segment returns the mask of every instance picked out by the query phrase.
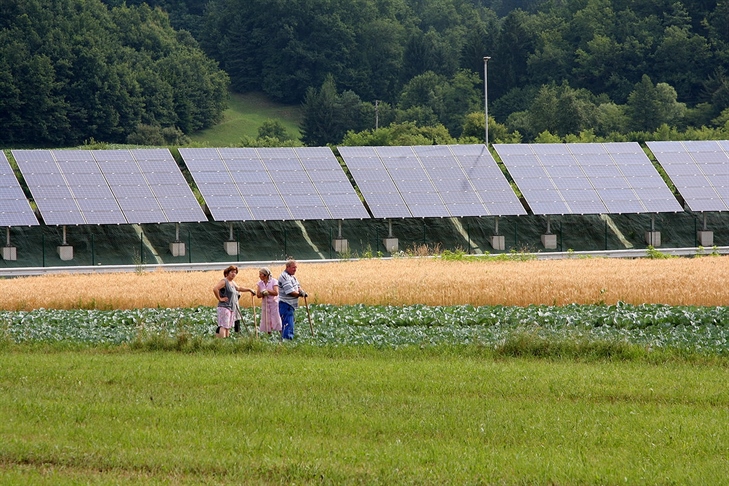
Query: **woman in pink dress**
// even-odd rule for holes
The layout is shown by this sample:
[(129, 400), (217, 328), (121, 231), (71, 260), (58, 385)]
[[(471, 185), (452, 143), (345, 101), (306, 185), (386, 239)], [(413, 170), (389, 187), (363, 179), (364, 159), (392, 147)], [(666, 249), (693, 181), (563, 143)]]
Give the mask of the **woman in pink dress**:
[(270, 268), (264, 267), (259, 270), (259, 280), (256, 293), (257, 297), (262, 299), (261, 308), (260, 331), (270, 334), (273, 330), (280, 332), (282, 328), (282, 323), (278, 308), (279, 302), (278, 281), (271, 276)]

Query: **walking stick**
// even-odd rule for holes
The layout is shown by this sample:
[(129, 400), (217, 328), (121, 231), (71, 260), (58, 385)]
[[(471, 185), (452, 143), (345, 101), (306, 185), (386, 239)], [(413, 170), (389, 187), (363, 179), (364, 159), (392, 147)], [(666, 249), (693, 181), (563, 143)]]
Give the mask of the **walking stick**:
[(305, 305), (306, 309), (311, 332), (312, 336), (314, 336), (315, 335), (311, 316), (308, 304), (307, 297), (308, 296), (304, 296)]
[(257, 338), (258, 336), (258, 329), (256, 313), (256, 308), (254, 299), (254, 295), (252, 292), (251, 296), (252, 302), (253, 317), (254, 327), (254, 331)]

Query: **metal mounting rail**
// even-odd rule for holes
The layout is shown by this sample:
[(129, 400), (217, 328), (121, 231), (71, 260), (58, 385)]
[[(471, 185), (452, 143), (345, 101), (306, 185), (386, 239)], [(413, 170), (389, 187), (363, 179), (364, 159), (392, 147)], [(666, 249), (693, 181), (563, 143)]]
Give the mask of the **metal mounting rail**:
[[(74, 274), (115, 273), (128, 272), (181, 271), (186, 272), (220, 270), (231, 264), (244, 268), (259, 268), (263, 266), (277, 266), (286, 264), (284, 260), (263, 261), (217, 262), (177, 264), (145, 264), (81, 266), (31, 267), (5, 268), (0, 268), (0, 278), (4, 278), (68, 273)], [(629, 250), (585, 251), (518, 253), (513, 254), (515, 259), (521, 257), (547, 260), (589, 258), (648, 258), (651, 252), (646, 249), (631, 249)], [(729, 255), (729, 245), (720, 247), (704, 248), (691, 247), (685, 248), (664, 248), (653, 250), (665, 255), (685, 257), (720, 255)], [(317, 259), (315, 260), (299, 260), (300, 263), (315, 264), (339, 262), (344, 260), (336, 259)], [(507, 256), (511, 254), (497, 254), (469, 255), (474, 258), (481, 258), (486, 261), (490, 258)], [(383, 260), (403, 258), (436, 258), (434, 257), (413, 257), (404, 256), (380, 258)]]

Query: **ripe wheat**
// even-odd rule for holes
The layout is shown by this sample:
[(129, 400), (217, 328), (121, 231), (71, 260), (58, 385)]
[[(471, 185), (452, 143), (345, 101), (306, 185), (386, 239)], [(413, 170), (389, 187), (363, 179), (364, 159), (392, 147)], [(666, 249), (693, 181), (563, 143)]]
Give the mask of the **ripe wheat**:
[[(631, 304), (654, 303), (676, 305), (729, 306), (729, 288), (724, 281), (729, 271), (729, 257), (705, 257), (661, 260), (586, 259), (547, 261), (447, 261), (435, 258), (376, 259), (330, 263), (300, 262), (297, 276), (310, 297), (308, 303), (388, 305), (455, 305), (459, 304), (527, 306), (533, 304), (558, 305), (626, 302)], [(113, 309), (212, 306), (216, 303), (211, 288), (222, 276), (223, 263), (220, 271), (192, 272), (168, 272), (164, 271), (74, 275), (66, 274), (0, 280), (0, 310), (29, 310), (41, 307), (63, 309), (82, 308)], [(258, 278), (257, 268), (242, 266), (236, 280), (240, 286), (253, 286)], [(261, 302), (244, 293), (240, 305), (247, 307)], [(283, 270), (282, 266), (270, 268), (275, 277)]]

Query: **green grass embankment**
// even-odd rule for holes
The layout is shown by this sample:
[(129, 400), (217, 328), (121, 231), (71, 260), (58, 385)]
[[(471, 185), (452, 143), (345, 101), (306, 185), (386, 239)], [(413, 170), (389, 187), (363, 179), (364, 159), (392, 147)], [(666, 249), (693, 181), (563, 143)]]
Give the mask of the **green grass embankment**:
[(298, 106), (283, 105), (269, 101), (262, 93), (251, 93), (245, 94), (231, 93), (228, 109), (224, 111), (223, 120), (218, 125), (190, 135), (190, 139), (194, 142), (211, 147), (218, 147), (239, 146), (241, 139), (245, 136), (255, 139), (258, 135), (258, 128), (267, 120), (271, 119), (279, 121), (293, 138), (299, 138), (300, 134), (298, 128), (300, 117), (300, 110)]

